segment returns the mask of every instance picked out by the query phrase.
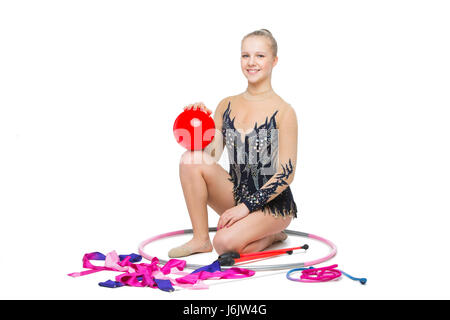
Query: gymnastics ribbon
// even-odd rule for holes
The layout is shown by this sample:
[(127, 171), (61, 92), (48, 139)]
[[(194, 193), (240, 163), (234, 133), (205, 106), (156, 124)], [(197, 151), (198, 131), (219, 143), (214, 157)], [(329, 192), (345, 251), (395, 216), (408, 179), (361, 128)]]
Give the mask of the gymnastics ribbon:
[(236, 279), (249, 277), (255, 274), (255, 272), (251, 270), (239, 268), (231, 268), (221, 272), (219, 260), (217, 260), (210, 265), (200, 268), (185, 276), (180, 278), (176, 279), (177, 283), (184, 284), (195, 284), (198, 280), (217, 279)]
[[(132, 263), (131, 260), (136, 261), (140, 261), (139, 256), (134, 254), (119, 257), (114, 250), (105, 256), (101, 253), (97, 252), (88, 253), (83, 256), (83, 267), (89, 269), (81, 272), (70, 273), (68, 276), (77, 277), (105, 270), (110, 271), (118, 271), (123, 273), (115, 277), (115, 281), (109, 280), (98, 284), (101, 286), (115, 288), (125, 285), (137, 287), (147, 287), (158, 288), (164, 291), (174, 291), (173, 286), (177, 286), (192, 289), (205, 289), (209, 287), (204, 284), (202, 280), (213, 279), (236, 279), (249, 277), (255, 274), (255, 271), (239, 268), (231, 268), (225, 271), (221, 271), (220, 264), (217, 260), (211, 264), (197, 269), (191, 273), (183, 272), (187, 262), (183, 260), (173, 259), (169, 260), (164, 266), (160, 267), (158, 258), (154, 257), (150, 264), (146, 263)], [(92, 264), (90, 260), (105, 260), (105, 266), (97, 266)], [(183, 275), (175, 280), (167, 276), (171, 274)]]
[[(126, 269), (116, 261), (116, 256), (118, 260), (118, 257), (114, 250), (106, 256), (99, 252), (86, 253), (83, 257), (83, 268), (91, 269), (85, 271), (68, 274), (69, 276), (76, 277), (82, 276), (93, 273), (106, 270), (113, 271), (123, 271)], [(105, 266), (97, 266), (92, 264), (90, 260), (105, 260)], [(124, 259), (123, 266), (130, 260)]]
[[(325, 282), (333, 280), (339, 278), (344, 275), (352, 280), (358, 281), (362, 284), (366, 284), (367, 280), (366, 278), (359, 278), (353, 277), (346, 273), (341, 270), (337, 269), (338, 265), (334, 264), (329, 266), (318, 268), (311, 267), (307, 268), (296, 268), (289, 271), (286, 275), (287, 279), (292, 281), (303, 282)], [(300, 278), (295, 278), (291, 277), (291, 273), (302, 271)]]

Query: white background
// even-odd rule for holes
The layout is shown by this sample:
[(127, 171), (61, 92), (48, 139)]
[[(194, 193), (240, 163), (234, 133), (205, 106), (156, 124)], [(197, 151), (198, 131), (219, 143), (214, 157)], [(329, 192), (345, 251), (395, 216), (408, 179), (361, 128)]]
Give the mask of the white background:
[[(450, 92), (450, 5), (444, 1), (90, 1), (3, 1), (0, 5), (0, 202), (0, 299), (425, 299), (449, 299), (450, 278), (445, 274), (449, 263), (450, 165)], [(244, 35), (259, 28), (269, 28), (279, 43), (279, 62), (273, 72), (273, 89), (295, 108), (299, 122), (299, 161), (292, 189), (301, 213), (288, 228), (313, 233), (331, 239), (338, 247), (338, 254), (332, 261), (351, 274), (369, 278), (366, 287), (347, 279), (332, 283), (306, 284), (287, 281), (283, 273), (218, 284), (201, 291), (181, 290), (170, 294), (148, 288), (105, 289), (96, 284), (116, 275), (106, 272), (75, 279), (66, 274), (82, 270), (81, 259), (85, 252), (116, 250), (119, 254), (137, 252), (138, 243), (152, 235), (191, 227), (178, 178), (178, 162), (183, 149), (175, 143), (172, 133), (173, 121), (186, 104), (202, 101), (213, 110), (222, 98), (245, 91), (247, 84), (239, 66), (240, 42)], [(148, 247), (148, 252), (166, 259), (169, 247)], [(211, 209), (209, 224), (215, 226), (218, 218)], [(174, 238), (174, 246), (188, 238)]]

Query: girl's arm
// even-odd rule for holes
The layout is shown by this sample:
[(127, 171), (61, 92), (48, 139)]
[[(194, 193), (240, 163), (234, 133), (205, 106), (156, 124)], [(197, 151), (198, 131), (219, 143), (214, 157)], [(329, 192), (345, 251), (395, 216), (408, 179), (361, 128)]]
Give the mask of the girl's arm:
[(214, 138), (212, 141), (203, 151), (208, 154), (213, 158), (215, 162), (219, 161), (223, 152), (224, 148), (224, 141), (222, 132), (222, 128), (224, 107), (227, 99), (221, 100), (218, 105), (214, 113), (215, 133)]

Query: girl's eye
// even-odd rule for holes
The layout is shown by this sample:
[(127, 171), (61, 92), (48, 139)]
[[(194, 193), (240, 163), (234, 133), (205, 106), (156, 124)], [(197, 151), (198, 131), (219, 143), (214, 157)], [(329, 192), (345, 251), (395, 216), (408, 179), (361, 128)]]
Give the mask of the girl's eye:
[[(256, 55), (259, 57), (264, 57), (264, 55)], [(242, 55), (242, 57), (248, 57), (248, 55)]]

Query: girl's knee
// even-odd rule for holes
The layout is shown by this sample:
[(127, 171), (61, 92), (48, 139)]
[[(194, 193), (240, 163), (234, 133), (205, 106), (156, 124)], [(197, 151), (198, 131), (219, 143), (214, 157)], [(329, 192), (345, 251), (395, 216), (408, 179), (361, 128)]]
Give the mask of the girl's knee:
[(215, 163), (214, 159), (208, 154), (202, 151), (187, 151), (182, 154), (180, 161), (180, 168), (186, 169), (187, 168), (193, 168), (207, 164), (211, 164)]
[(193, 173), (199, 171), (200, 167), (201, 166), (198, 165), (202, 163), (195, 159), (199, 157), (193, 154), (195, 152), (187, 151), (186, 152), (182, 154), (180, 161), (179, 166), (180, 175), (185, 175)]
[(232, 232), (224, 230), (220, 231), (218, 231), (213, 239), (213, 245), (216, 251), (219, 255), (228, 252), (232, 251), (241, 252), (244, 245), (238, 241), (237, 237)]

